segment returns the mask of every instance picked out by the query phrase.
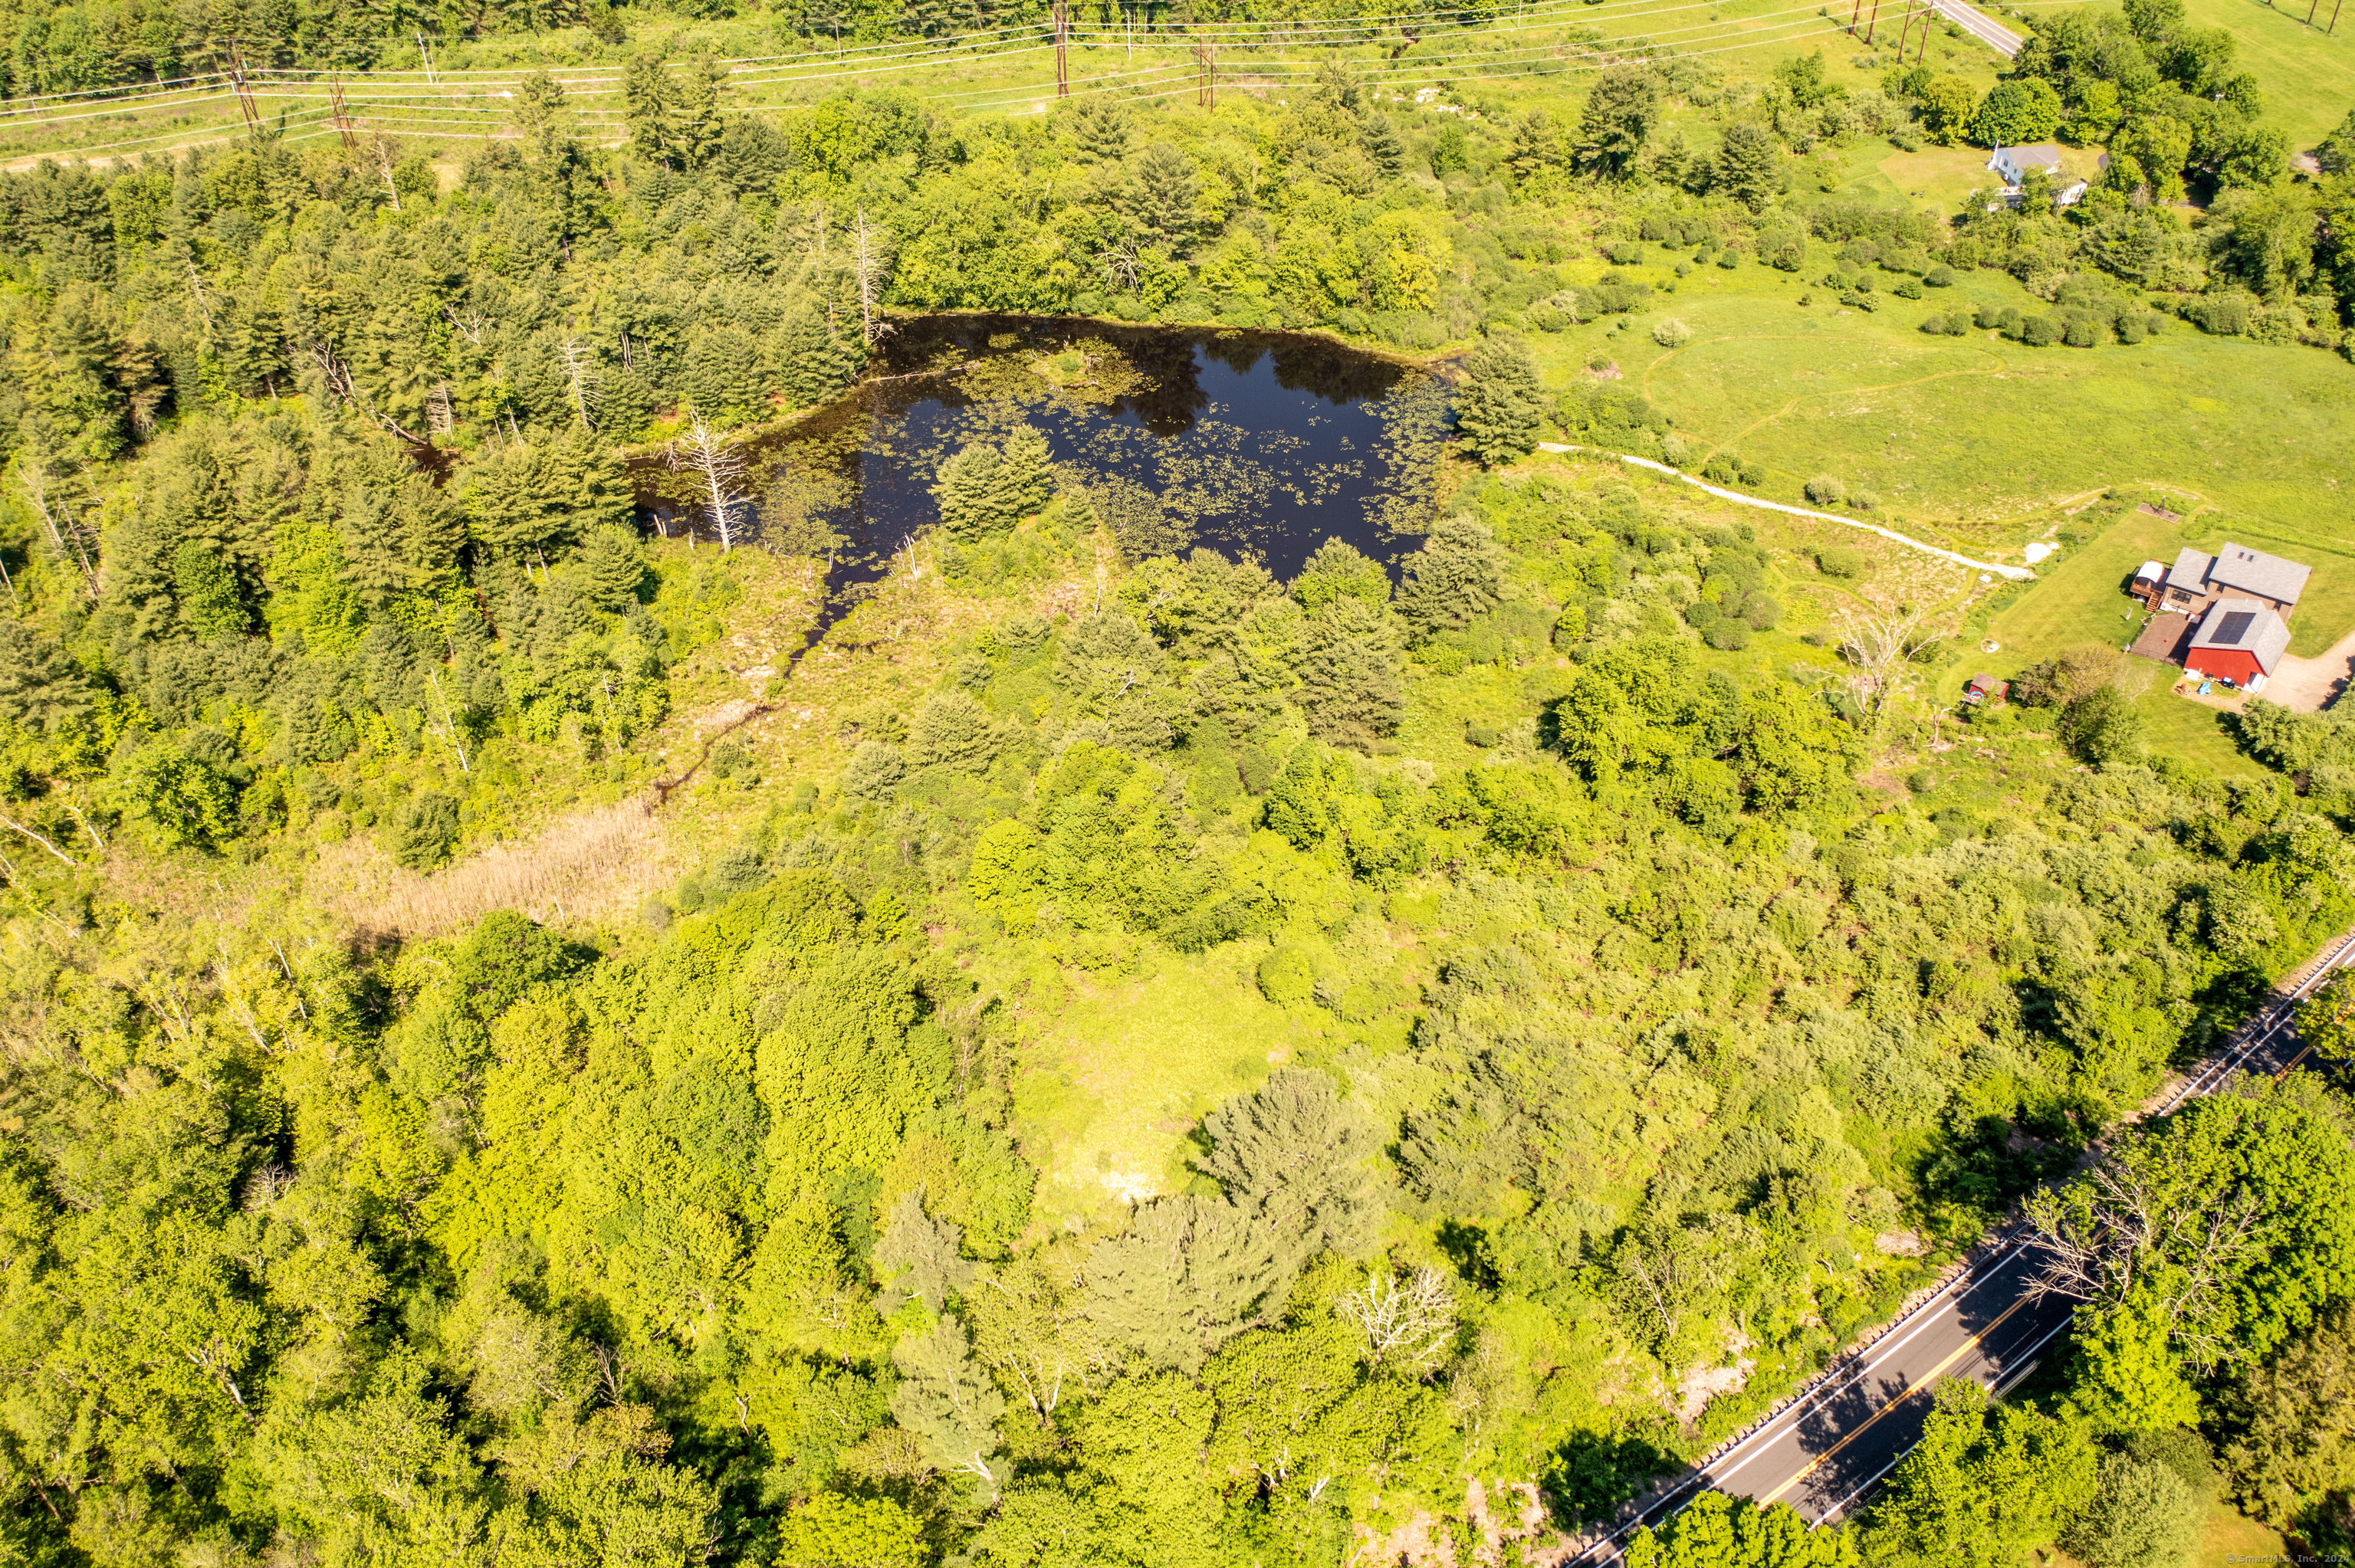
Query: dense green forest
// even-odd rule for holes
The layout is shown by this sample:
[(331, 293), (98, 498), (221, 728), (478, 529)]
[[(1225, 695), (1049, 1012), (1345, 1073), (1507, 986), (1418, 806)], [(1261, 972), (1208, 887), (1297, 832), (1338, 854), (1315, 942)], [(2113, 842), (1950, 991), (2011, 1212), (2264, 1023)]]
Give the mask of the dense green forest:
[[(1768, 1409), (2238, 1022), (2272, 980), (2355, 920), (2346, 723), (2257, 710), (2243, 731), (2262, 774), (2225, 781), (2147, 748), (2108, 688), (2062, 662), (1949, 753), (1923, 752), (1918, 624), (1899, 603), (1733, 664), (1857, 552), (1796, 553), (1610, 464), (1515, 466), (1542, 429), (1667, 454), (1678, 432), (1632, 388), (1541, 389), (1516, 337), (1674, 285), (1676, 261), (1913, 279), (2000, 264), (2094, 320), (2112, 281), (2324, 319), (2344, 171), (2293, 185), (2247, 157), (2135, 167), (2222, 186), (2200, 270), (2142, 276), (2191, 242), (2127, 180), (2073, 207), (1930, 224), (1789, 196), (1793, 148), (1814, 136), (1935, 132), (1936, 84), (1895, 78), (1878, 106), (1809, 95), (1804, 66), (1759, 96), (1673, 62), (1614, 69), (1560, 117), (1438, 116), (1377, 102), (1340, 72), (1291, 101), (949, 122), (895, 93), (845, 95), (773, 120), (726, 114), (709, 76), (637, 72), (628, 147), (583, 148), (551, 83), (518, 95), (518, 135), (446, 164), (274, 143), (103, 171), (45, 167), (0, 185), (8, 494), (0, 546), (0, 1555), (59, 1563), (1243, 1563), (1528, 1560)], [(896, 652), (860, 703), (824, 712), (834, 764), (785, 779), (741, 744), (689, 745), (679, 677), (808, 540), (770, 537), (720, 436), (825, 403), (865, 370), (899, 314), (958, 307), (1333, 329), (1423, 349), (1474, 336), (1440, 502), (1395, 571), (1336, 540), (1285, 582), (1252, 560), (1142, 546), (1019, 436), (939, 466), (941, 636)], [(2355, 1205), (2343, 1091), (2310, 1073), (2202, 1101), (2118, 1139), (2139, 1231), (2112, 1188), (2065, 1184), (2038, 1213), (2092, 1273), (2073, 1352), (2013, 1404), (1953, 1395), (1872, 1517), (1828, 1531), (1713, 1499), (1633, 1552), (1655, 1563), (2013, 1563), (2060, 1542), (2097, 1568), (2167, 1562), (2222, 1491), (2318, 1549), (2349, 1541)], [(1054, 1008), (1126, 982), (1214, 975), (1291, 1032), (1171, 1138), (1172, 1167), (1073, 1213), (1030, 1060)], [(421, 874), (531, 834), (559, 800), (670, 794), (695, 758), (697, 800), (735, 803), (690, 877), (623, 917), (364, 931), (298, 892), (311, 857), (356, 847)], [(2062, 101), (2193, 113), (2207, 79), (2137, 68), (2115, 34)], [(1664, 94), (1722, 106), (1723, 144), (1691, 155), (1649, 138)], [(1433, 691), (1479, 702), (1442, 747), (1413, 727)], [(1574, 288), (1555, 269), (1602, 243), (1620, 270)]]

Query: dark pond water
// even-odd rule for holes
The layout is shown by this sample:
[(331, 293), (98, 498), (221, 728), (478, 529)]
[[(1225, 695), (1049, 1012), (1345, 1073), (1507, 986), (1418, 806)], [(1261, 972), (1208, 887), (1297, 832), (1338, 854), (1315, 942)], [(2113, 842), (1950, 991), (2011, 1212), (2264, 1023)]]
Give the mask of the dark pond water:
[(1060, 472), (1082, 488), (1131, 558), (1203, 546), (1254, 558), (1285, 580), (1329, 536), (1392, 564), (1428, 527), (1445, 409), (1444, 388), (1427, 373), (1311, 337), (1220, 331), (1153, 329), (1025, 318), (953, 316), (911, 323), (886, 340), (865, 382), (847, 397), (750, 450), (754, 537), (773, 549), (828, 556), (828, 605), (813, 641), (889, 573), (892, 556), (939, 522), (930, 489), (941, 462), (973, 439), (996, 439), (1025, 423), (1045, 434)]

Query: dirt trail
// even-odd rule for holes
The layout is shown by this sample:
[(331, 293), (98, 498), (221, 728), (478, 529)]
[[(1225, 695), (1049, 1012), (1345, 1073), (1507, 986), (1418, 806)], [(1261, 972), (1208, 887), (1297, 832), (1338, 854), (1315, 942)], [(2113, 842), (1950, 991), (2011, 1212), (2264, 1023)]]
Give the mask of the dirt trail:
[(1643, 468), (1700, 489), (1716, 497), (1742, 505), (1824, 521), (1885, 538), (1904, 546), (1987, 574), (2032, 582), (2037, 575), (2027, 568), (1979, 560), (1925, 543), (1888, 528), (1838, 514), (1766, 501), (1704, 482), (1667, 464), (1604, 449), (1540, 441), (1538, 450), (1555, 453), (1589, 452)]
[(2266, 680), (2260, 697), (2296, 712), (2318, 712), (2331, 705), (2355, 676), (2355, 630), (2351, 630), (2323, 654), (2308, 659), (2285, 657), (2281, 668)]

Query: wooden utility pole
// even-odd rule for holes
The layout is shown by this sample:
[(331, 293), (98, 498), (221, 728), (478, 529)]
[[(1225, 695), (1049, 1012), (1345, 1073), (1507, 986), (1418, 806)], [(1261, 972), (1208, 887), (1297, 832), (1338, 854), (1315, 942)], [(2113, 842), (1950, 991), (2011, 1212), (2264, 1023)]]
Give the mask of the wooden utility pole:
[(2308, 16), (2306, 19), (2306, 25), (2310, 28), (2315, 15), (2318, 7), (2318, 0), (2311, 0)]
[(229, 73), (233, 90), (237, 96), (242, 115), (250, 132), (259, 130), (260, 119), (240, 47), (234, 38), (229, 43)]
[(1873, 40), (1874, 29), (1877, 26), (1877, 16), (1880, 0), (1872, 0), (1872, 10), (1868, 24), (1865, 41), (1870, 45)]
[(332, 122), (346, 149), (352, 150), (357, 146), (356, 132), (347, 114), (339, 74), (331, 74), (330, 80), (331, 111)]
[(1069, 25), (1068, 0), (1055, 0), (1052, 14), (1053, 22), (1057, 94), (1059, 100), (1070, 97), (1067, 57)]
[(1209, 108), (1215, 108), (1215, 92), (1216, 72), (1214, 47), (1206, 40), (1196, 40), (1192, 51), (1198, 67), (1198, 104)]
[(428, 78), (429, 86), (438, 86), (438, 84), (426, 39), (421, 29), (415, 35), (420, 49), (424, 71)]
[(2335, 30), (2336, 23), (2339, 18), (2339, 11), (2343, 0), (2334, 0), (2334, 11), (2332, 20), (2328, 32), (2329, 36), (2335, 36)]
[(1856, 28), (1861, 8), (1862, 0), (1853, 0), (1851, 18), (1847, 29), (1852, 38), (1855, 35)]

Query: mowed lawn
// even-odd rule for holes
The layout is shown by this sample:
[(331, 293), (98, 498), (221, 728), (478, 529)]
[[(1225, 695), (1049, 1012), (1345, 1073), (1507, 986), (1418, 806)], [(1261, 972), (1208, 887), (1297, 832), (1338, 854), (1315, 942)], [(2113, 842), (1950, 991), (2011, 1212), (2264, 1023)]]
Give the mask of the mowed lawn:
[(2332, 0), (2321, 0), (2311, 27), (2306, 25), (2309, 5), (2289, 0), (2185, 0), (2186, 22), (2192, 26), (2228, 28), (2240, 43), (2237, 66), (2256, 75), (2265, 96), (2264, 119), (2289, 132), (2294, 151), (2309, 150), (2355, 110), (2355, 6), (2340, 16), (2335, 37), (2324, 32), (2332, 16)]
[(2146, 558), (2170, 564), (2185, 540), (2182, 523), (2134, 510), (2087, 545), (2041, 565), (2038, 583), (1991, 620), (1988, 633), (2002, 645), (1998, 656), (2009, 671), (2048, 658), (2065, 648), (2092, 642), (2120, 648), (2130, 641), (2142, 619), (2138, 608), (2124, 592), (2124, 585)]
[[(2254, 777), (2264, 772), (2237, 746), (2226, 714), (2175, 694), (2173, 684), (2179, 673), (2171, 666), (2126, 656), (2121, 651), (2144, 621), (2123, 586), (2146, 558), (2169, 563), (2186, 542), (2213, 553), (2226, 536), (2203, 514), (2179, 521), (2131, 511), (2097, 537), (2044, 566), (2037, 585), (1995, 617), (1988, 627), (2000, 650), (1984, 660), (1990, 672), (2009, 676), (2067, 648), (2093, 643), (2120, 650), (2118, 684), (2143, 715), (2152, 749), (2229, 777)], [(2317, 568), (2293, 622), (2293, 649), (2303, 656), (2320, 652), (2355, 623), (2355, 558), (2308, 554), (2301, 557)], [(2291, 553), (2289, 544), (2240, 530), (2232, 538), (2278, 553)]]
[(2191, 1558), (2192, 1568), (2225, 1568), (2229, 1564), (2262, 1564), (2294, 1561), (2280, 1533), (2243, 1514), (2227, 1500), (2213, 1503), (2204, 1535)]
[(2204, 768), (2222, 778), (2261, 778), (2267, 771), (2245, 754), (2235, 741), (2226, 713), (2175, 693), (2169, 678), (2177, 673), (2144, 661), (2128, 661), (2142, 669), (2129, 669), (2122, 678), (2129, 690), (2141, 685), (2147, 670), (2148, 687), (2133, 692), (2132, 702), (2143, 715), (2147, 741), (2153, 756), (2167, 756)]
[(2185, 544), (2215, 554), (2228, 540), (2299, 561), (2314, 568), (2306, 591), (2290, 618), (2293, 655), (2310, 658), (2323, 652), (2355, 627), (2355, 555), (2322, 547), (2312, 538), (2285, 535), (2203, 512), (2177, 521), (2137, 511), (2128, 513), (2093, 541), (2040, 567), (2040, 582), (1994, 619), (1989, 633), (2003, 644), (2003, 657), (2029, 664), (2072, 645), (2089, 642), (2124, 646), (2142, 620), (2138, 609), (2124, 591), (2135, 570), (2147, 558), (2169, 565)]

